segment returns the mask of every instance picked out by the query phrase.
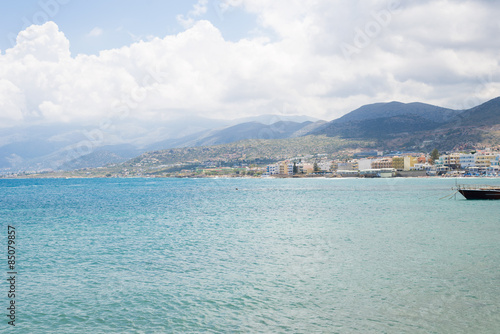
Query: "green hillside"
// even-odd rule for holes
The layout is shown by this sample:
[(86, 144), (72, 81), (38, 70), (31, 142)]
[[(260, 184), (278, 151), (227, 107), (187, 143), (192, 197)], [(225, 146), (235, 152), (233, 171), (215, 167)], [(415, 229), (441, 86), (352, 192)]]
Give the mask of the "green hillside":
[(331, 154), (346, 148), (367, 147), (371, 147), (375, 143), (368, 141), (360, 141), (341, 139), (336, 137), (316, 136), (307, 136), (288, 139), (246, 140), (228, 144), (201, 147), (179, 148), (148, 152), (123, 164), (125, 166), (135, 166), (139, 164), (143, 166), (156, 166), (186, 162), (214, 160), (225, 161), (241, 161), (252, 162), (256, 160), (279, 160), (294, 157), (299, 155), (318, 154)]

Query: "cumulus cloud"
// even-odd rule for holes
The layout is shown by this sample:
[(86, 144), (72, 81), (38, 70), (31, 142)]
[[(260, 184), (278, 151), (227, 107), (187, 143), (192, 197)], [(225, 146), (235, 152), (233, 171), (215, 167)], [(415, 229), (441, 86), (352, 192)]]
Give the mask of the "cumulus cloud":
[[(500, 3), (489, 1), (447, 1), (354, 0), (347, 3), (339, 1), (323, 1), (305, 2), (294, 0), (277, 0), (272, 2), (259, 0), (226, 0), (226, 6), (238, 6), (258, 15), (261, 25), (270, 29), (278, 36), (281, 44), (298, 45), (307, 52), (308, 61), (314, 63), (325, 61), (323, 72), (340, 66), (340, 71), (335, 70), (325, 84), (330, 87), (332, 97), (338, 96), (334, 105), (345, 110), (349, 105), (347, 97), (336, 95), (340, 90), (353, 97), (358, 94), (356, 90), (345, 90), (354, 80), (360, 87), (377, 77), (380, 89), (370, 86), (354, 99), (359, 104), (380, 100), (398, 99), (407, 101), (416, 100), (462, 108), (461, 96), (473, 94), (472, 90), (490, 91), (500, 79), (498, 69), (500, 40), (494, 37), (500, 32), (500, 25), (496, 19), (500, 13)], [(455, 86), (457, 90), (444, 92), (442, 87)], [(495, 93), (483, 97), (496, 97)]]
[(49, 62), (57, 62), (65, 60), (70, 57), (69, 42), (65, 37), (63, 33), (59, 31), (58, 27), (54, 22), (49, 22), (41, 26), (32, 25), (18, 34), (15, 47), (7, 50), (5, 58), (6, 61), (16, 62), (18, 60), (32, 58), (40, 62), (48, 61)]
[[(40, 26), (34, 25), (19, 33), (16, 45), (0, 56), (0, 120), (3, 127), (18, 123), (63, 122), (98, 122), (103, 119), (166, 120), (182, 115), (198, 115), (228, 119), (266, 113), (304, 114), (330, 120), (367, 103), (396, 100), (407, 102), (418, 101), (459, 108), (474, 95), (480, 102), (497, 96), (500, 79), (498, 48), (500, 4), (484, 1), (377, 1), (373, 0), (343, 1), (320, 0), (311, 2), (292, 0), (232, 0), (221, 3), (221, 8), (239, 7), (257, 16), (262, 31), (273, 32), (234, 42), (227, 41), (212, 23), (199, 19), (207, 10), (207, 0), (200, 0), (190, 13), (179, 18), (187, 27), (182, 33), (140, 41), (122, 48), (102, 51), (99, 55), (71, 55), (69, 41), (54, 22), (49, 22)], [(99, 35), (97, 27), (91, 35)]]

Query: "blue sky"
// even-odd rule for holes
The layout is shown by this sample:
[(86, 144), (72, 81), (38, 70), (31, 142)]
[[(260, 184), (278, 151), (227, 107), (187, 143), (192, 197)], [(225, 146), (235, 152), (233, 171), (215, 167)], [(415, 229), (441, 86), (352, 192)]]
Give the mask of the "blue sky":
[[(167, 35), (179, 33), (185, 29), (176, 17), (180, 15), (187, 16), (197, 2), (192, 0), (175, 1), (169, 0), (150, 0), (144, 1), (126, 0), (85, 1), (79, 0), (27, 0), (23, 1), (0, 1), (0, 37), (0, 50), (4, 51), (13, 46), (14, 36), (31, 24), (40, 24), (50, 20), (56, 23), (70, 41), (72, 54), (96, 54), (102, 50), (125, 46), (142, 39), (146, 40), (152, 36), (161, 38)], [(219, 29), (226, 39), (236, 41), (247, 36), (255, 27), (256, 16), (239, 9), (234, 9), (229, 12), (221, 12), (219, 1), (209, 1), (206, 7), (207, 11), (196, 19), (206, 19)]]

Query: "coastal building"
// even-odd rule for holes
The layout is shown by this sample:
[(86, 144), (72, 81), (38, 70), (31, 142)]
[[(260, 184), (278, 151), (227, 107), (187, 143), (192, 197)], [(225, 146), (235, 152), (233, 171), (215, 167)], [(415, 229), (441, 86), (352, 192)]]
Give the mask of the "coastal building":
[(332, 169), (332, 161), (321, 161), (317, 163), (318, 168), (322, 171), (325, 172), (330, 172)]
[(471, 167), (475, 167), (475, 154), (460, 154), (459, 159), (461, 168), (463, 169), (467, 169)]
[(273, 164), (267, 165), (265, 174), (268, 175), (293, 175), (294, 173), (294, 164), (288, 161), (282, 161), (284, 162), (280, 162)]
[[(383, 178), (390, 178), (395, 176), (397, 171), (393, 168), (384, 168), (382, 169), (365, 169), (359, 170), (359, 177), (372, 178), (378, 177)], [(347, 174), (347, 176), (357, 176), (355, 175), (350, 174), (352, 175)], [(344, 173), (348, 171), (343, 171), (343, 173)], [(343, 177), (342, 173), (340, 173)]]
[(397, 170), (400, 171), (408, 171), (412, 170), (414, 166), (418, 163), (418, 158), (413, 156), (407, 155), (406, 156), (394, 157), (392, 159), (392, 167)]
[(309, 174), (313, 173), (314, 171), (314, 164), (312, 163), (308, 163), (302, 162), (298, 164), (299, 168), (301, 169), (302, 173)]
[(303, 166), (301, 163), (296, 163), (295, 166), (297, 175), (298, 174), (302, 174), (304, 173)]
[(372, 160), (372, 164), (371, 168), (374, 169), (393, 168), (392, 158), (380, 158), (382, 159), (377, 159), (373, 161)]
[(412, 169), (415, 170), (420, 171), (427, 170), (431, 170), (433, 166), (427, 163), (416, 163), (413, 167)]
[(426, 156), (424, 155), (422, 155), (417, 158), (417, 163), (420, 164), (424, 164), (428, 162), (428, 160)]
[(451, 169), (456, 169), (460, 168), (460, 154), (458, 153), (450, 153), (452, 154), (445, 155), (441, 155), (439, 159), (439, 165), (450, 168)]
[(396, 170), (393, 168), (382, 168), (380, 171), (379, 176), (382, 178), (390, 178), (395, 176), (396, 174)]
[(362, 151), (354, 153), (353, 155), (355, 158), (370, 157), (383, 156), (383, 151), (377, 151), (373, 150), (375, 151)]
[(393, 157), (392, 160), (392, 164), (393, 168), (399, 171), (405, 170), (404, 169), (404, 157)]
[(409, 171), (413, 169), (414, 169), (415, 164), (419, 163), (418, 162), (418, 158), (413, 156), (405, 156), (404, 159), (404, 171)]
[(486, 169), (486, 168), (491, 166), (492, 162), (493, 161), (497, 158), (496, 157), (495, 155), (487, 154), (476, 154), (475, 157), (475, 166), (477, 167)]
[(357, 161), (351, 161), (347, 162), (339, 162), (338, 165), (337, 170), (341, 171), (352, 170), (357, 171), (358, 169), (358, 165)]
[[(431, 166), (427, 161), (427, 156), (417, 153), (406, 153), (391, 157), (353, 159), (348, 161), (336, 161), (328, 160), (325, 156), (313, 163), (314, 157), (308, 160), (302, 157), (267, 165), (264, 171), (264, 175), (280, 175), (282, 176), (300, 174), (312, 174), (318, 172), (326, 172), (337, 171), (337, 175), (346, 176), (379, 177), (383, 174), (389, 176), (394, 175), (396, 171), (427, 171), (429, 175), (440, 175), (452, 172), (455, 170), (465, 169), (469, 173), (473, 175), (497, 175), (500, 168), (500, 153), (493, 151), (480, 151), (476, 154), (470, 153), (454, 153), (443, 155)], [(240, 171), (240, 173), (246, 174), (246, 171)], [(207, 173), (208, 169), (203, 172)]]
[(358, 166), (359, 170), (368, 170), (372, 169), (372, 163), (373, 159), (363, 158), (358, 160)]
[(277, 164), (270, 164), (272, 165), (267, 165), (266, 170), (266, 174), (269, 175), (278, 175), (279, 173), (279, 165)]
[(336, 174), (343, 177), (358, 177), (360, 175), (358, 170), (344, 170), (338, 169), (340, 170), (337, 170)]
[(499, 154), (497, 155), (496, 155), (494, 160), (491, 161), (491, 166), (500, 166), (500, 154)]
[(285, 162), (280, 162), (282, 163), (278, 163), (278, 174), (281, 175), (287, 175), (288, 173), (288, 164)]

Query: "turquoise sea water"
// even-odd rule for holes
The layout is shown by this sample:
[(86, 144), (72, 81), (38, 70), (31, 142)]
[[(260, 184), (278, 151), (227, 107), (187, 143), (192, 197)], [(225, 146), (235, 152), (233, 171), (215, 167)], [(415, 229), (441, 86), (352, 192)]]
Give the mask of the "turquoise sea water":
[[(455, 181), (450, 179), (184, 179), (60, 179), (56, 180), (0, 180), (0, 218), (3, 255), (2, 276), (7, 277), (7, 225), (15, 226), (17, 233), (16, 328), (7, 325), (8, 285), (4, 278), (0, 285), (1, 333), (256, 333), (500, 333), (500, 201), (466, 201), (459, 194), (456, 199), (438, 199), (450, 193)], [(500, 184), (499, 179), (463, 181), (469, 183)]]

